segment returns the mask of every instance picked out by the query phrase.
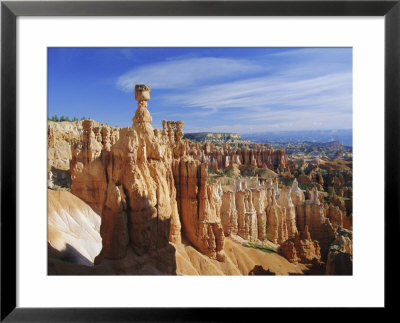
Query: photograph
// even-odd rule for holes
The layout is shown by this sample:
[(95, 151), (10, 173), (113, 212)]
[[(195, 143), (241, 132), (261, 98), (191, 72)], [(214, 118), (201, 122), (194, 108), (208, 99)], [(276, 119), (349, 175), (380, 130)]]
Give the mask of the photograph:
[(180, 275), (201, 276), (306, 275), (353, 275), (353, 47), (47, 47), (47, 275)]

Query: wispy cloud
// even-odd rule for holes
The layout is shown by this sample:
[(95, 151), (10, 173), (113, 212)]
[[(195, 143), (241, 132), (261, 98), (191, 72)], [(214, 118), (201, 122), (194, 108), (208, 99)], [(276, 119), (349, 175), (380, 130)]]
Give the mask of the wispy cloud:
[(166, 97), (163, 99), (169, 104), (179, 104), (184, 107), (191, 108), (197, 108), (228, 109), (233, 108), (250, 109), (275, 107), (284, 108), (293, 107), (291, 108), (305, 107), (309, 108), (316, 107), (325, 107), (334, 105), (338, 108), (346, 107), (351, 109), (351, 97), (352, 75), (348, 72), (343, 73), (331, 74), (319, 77), (300, 79), (296, 76), (276, 77), (272, 76), (263, 78), (247, 79), (210, 86), (203, 86), (193, 90), (188, 91), (184, 93)]
[(223, 124), (217, 125), (213, 125), (205, 124), (201, 126), (192, 126), (191, 124), (185, 125), (184, 132), (198, 132), (202, 131), (219, 132), (236, 132), (241, 134), (284, 130), (288, 131), (293, 130), (309, 130), (332, 129), (332, 127), (339, 129), (352, 129), (352, 116), (350, 112), (344, 115), (333, 112), (325, 112), (321, 111), (315, 112), (310, 112), (312, 111), (297, 113), (295, 112), (288, 114), (283, 111), (276, 111), (271, 113), (266, 113), (261, 119), (259, 115), (252, 117), (244, 118), (237, 117)]
[(351, 50), (343, 48), (328, 49), (306, 48), (307, 49), (284, 50), (272, 53), (267, 50), (244, 54), (237, 58), (228, 57), (229, 50), (226, 57), (166, 57), (164, 61), (139, 67), (120, 76), (116, 85), (121, 91), (130, 92), (136, 83), (146, 83), (158, 90), (155, 103), (162, 109), (168, 118), (181, 119), (185, 121), (185, 131), (233, 131), (241, 133), (272, 130), (290, 130), (352, 128), (352, 67)]
[(170, 60), (140, 67), (132, 70), (120, 76), (117, 82), (117, 87), (126, 92), (131, 92), (136, 84), (141, 83), (149, 84), (153, 87), (159, 89), (178, 89), (181, 87), (188, 87), (207, 82), (214, 82), (221, 78), (232, 77), (237, 77), (251, 73), (259, 72), (266, 69), (266, 67), (250, 61), (243, 59), (218, 58), (214, 57), (203, 57), (199, 58), (191, 58)]

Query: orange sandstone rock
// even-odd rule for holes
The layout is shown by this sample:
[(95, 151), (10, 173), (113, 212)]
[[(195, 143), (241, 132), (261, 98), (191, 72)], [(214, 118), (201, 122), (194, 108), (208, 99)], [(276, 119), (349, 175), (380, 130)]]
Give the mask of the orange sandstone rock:
[(280, 249), (280, 253), (291, 262), (296, 263), (298, 262), (303, 263), (311, 264), (316, 259), (318, 262), (321, 258), (320, 249), (318, 241), (313, 241), (308, 231), (307, 225), (304, 230), (301, 234), (297, 233), (294, 238), (286, 241), (282, 244)]
[(211, 184), (207, 182), (207, 165), (186, 157), (179, 161), (175, 161), (174, 168), (174, 176), (176, 180), (179, 213), (181, 218), (183, 233), (188, 240), (200, 251), (211, 258), (223, 261), (224, 257), (223, 249), (224, 241), (224, 237), (223, 228), (221, 222), (220, 208), (222, 204), (222, 190), (219, 183)]
[(101, 233), (103, 241), (102, 253), (95, 259), (99, 263), (106, 259), (114, 259), (124, 257), (129, 244), (136, 253), (140, 255), (159, 250), (167, 246), (169, 242), (180, 242), (180, 223), (176, 199), (176, 191), (172, 169), (172, 151), (159, 137), (155, 136), (150, 123), (151, 116), (147, 110), (147, 99), (149, 99), (149, 87), (137, 87), (135, 96), (140, 99), (132, 128), (121, 129), (120, 133), (105, 128), (101, 128), (102, 144), (97, 140), (92, 128), (92, 123), (89, 119), (83, 123), (83, 141), (73, 146), (73, 158), (71, 164), (72, 184), (71, 191), (87, 202), (102, 215)]
[[(208, 168), (218, 172), (223, 170), (225, 174), (231, 170), (236, 177), (244, 169), (259, 167), (273, 169), (284, 173), (288, 168), (288, 160), (284, 151), (267, 149), (263, 146), (236, 148), (226, 145), (219, 147), (208, 143), (202, 144), (182, 140), (183, 121), (162, 121), (162, 130), (153, 129), (150, 123), (152, 119), (146, 105), (150, 97), (150, 86), (140, 85), (135, 87), (135, 94), (138, 104), (132, 127), (118, 129), (97, 126), (89, 119), (82, 123), (82, 140), (72, 145), (70, 169), (72, 182), (71, 192), (87, 202), (102, 218), (101, 229), (102, 249), (95, 262), (99, 264), (115, 259), (127, 257), (131, 259), (151, 255), (152, 260), (163, 261), (157, 254), (167, 248), (170, 257), (172, 253), (171, 244), (179, 245), (182, 239), (210, 258), (221, 262), (225, 261), (225, 237), (236, 235), (248, 241), (264, 240), (267, 235), (274, 244), (281, 244), (282, 253), (291, 261), (309, 263), (316, 259), (326, 258), (337, 227), (350, 224), (334, 206), (324, 207), (315, 187), (309, 194), (306, 200), (295, 179), (292, 186), (279, 189), (277, 180), (260, 179), (256, 176), (234, 179), (229, 191), (223, 192), (221, 182), (209, 179)], [(169, 258), (166, 267), (173, 271)], [(320, 178), (313, 178), (321, 183)]]
[(225, 236), (230, 236), (231, 234), (235, 235), (238, 231), (238, 218), (235, 200), (235, 192), (231, 191), (223, 192), (221, 210), (221, 218)]

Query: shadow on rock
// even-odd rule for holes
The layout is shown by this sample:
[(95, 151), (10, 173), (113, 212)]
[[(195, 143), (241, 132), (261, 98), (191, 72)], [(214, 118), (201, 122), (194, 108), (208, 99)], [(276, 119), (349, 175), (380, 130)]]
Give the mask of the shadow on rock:
[(268, 269), (266, 270), (260, 265), (255, 265), (255, 266), (249, 273), (249, 275), (275, 275), (277, 274), (273, 272)]

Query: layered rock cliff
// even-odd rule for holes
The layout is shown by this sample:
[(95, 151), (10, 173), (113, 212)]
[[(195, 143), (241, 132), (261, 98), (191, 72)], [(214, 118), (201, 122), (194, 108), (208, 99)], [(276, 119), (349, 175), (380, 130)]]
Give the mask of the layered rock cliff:
[[(224, 196), (220, 182), (210, 183), (208, 175), (207, 167), (227, 168), (235, 164), (264, 166), (273, 164), (284, 169), (288, 160), (284, 152), (263, 149), (253, 150), (246, 148), (239, 150), (234, 150), (227, 146), (222, 149), (209, 144), (199, 145), (182, 140), (182, 133), (183, 122), (162, 121), (163, 130), (153, 129), (150, 123), (152, 119), (147, 108), (147, 103), (150, 98), (150, 88), (146, 86), (137, 86), (134, 93), (139, 105), (134, 115), (132, 127), (117, 130), (115, 129), (94, 127), (93, 120), (84, 120), (81, 140), (72, 145), (72, 158), (70, 166), (72, 184), (71, 192), (91, 205), (102, 217), (101, 234), (103, 242), (103, 249), (94, 262), (98, 264), (107, 259), (118, 259), (126, 256), (127, 248), (131, 248), (139, 255), (162, 249), (170, 243), (179, 243), (182, 237), (204, 254), (213, 259), (224, 261), (224, 243), (225, 235), (236, 234), (249, 241), (256, 241), (260, 237), (265, 235), (269, 214), (275, 216), (270, 224), (274, 226), (273, 241), (284, 241), (288, 235), (286, 228), (289, 222), (290, 233), (294, 235), (293, 222), (293, 205), (288, 206), (288, 222), (286, 218), (286, 209), (277, 205), (274, 196), (266, 212), (267, 192), (263, 189), (253, 190), (250, 186), (257, 186), (258, 180), (250, 181), (249, 189), (245, 188)], [(247, 180), (243, 184), (247, 188)]]
[(177, 206), (176, 191), (172, 169), (173, 159), (168, 139), (156, 135), (150, 125), (151, 117), (147, 109), (147, 102), (149, 98), (149, 88), (145, 86), (136, 87), (135, 95), (138, 102), (138, 108), (133, 119), (133, 126), (119, 131), (110, 131), (106, 127), (100, 130), (101, 136), (97, 136), (93, 130), (91, 119), (84, 122), (83, 136), (82, 141), (72, 146), (71, 177), (72, 181), (71, 192), (89, 203), (102, 217), (101, 233), (103, 241), (102, 251), (96, 259), (94, 263), (100, 263), (105, 259), (117, 259), (125, 256), (129, 246), (139, 255), (160, 250), (168, 246), (169, 241), (180, 242), (180, 223)]
[(217, 172), (224, 170), (234, 165), (246, 167), (252, 166), (260, 168), (266, 167), (272, 170), (281, 171), (288, 169), (288, 158), (284, 150), (267, 149), (264, 145), (258, 144), (245, 145), (241, 148), (236, 148), (226, 144), (221, 147), (207, 142), (203, 144), (191, 142), (186, 142), (187, 153), (195, 159), (207, 163), (209, 168)]
[[(67, 121), (61, 122), (48, 121), (48, 170), (49, 188), (67, 189), (71, 186), (70, 172), (72, 156), (71, 146), (79, 142), (83, 143), (84, 124), (88, 122), (85, 119), (80, 121), (68, 122)], [(116, 142), (117, 129), (91, 120), (91, 126), (97, 141), (102, 142), (102, 129), (107, 130), (111, 133), (110, 140)]]
[(174, 175), (176, 180), (178, 207), (183, 229), (184, 236), (200, 251), (211, 258), (223, 261), (224, 257), (223, 251), (224, 237), (220, 214), (222, 202), (222, 190), (219, 184), (211, 184), (207, 183), (207, 165), (198, 161), (185, 157), (179, 161), (175, 160), (174, 171)]
[(314, 259), (319, 261), (321, 257), (319, 244), (317, 240), (312, 240), (307, 226), (306, 226), (300, 235), (297, 231), (294, 237), (289, 240), (286, 240), (281, 246), (280, 253), (285, 256), (285, 258), (294, 263), (300, 262), (303, 263), (312, 263)]
[[(135, 88), (135, 97), (138, 103), (131, 127), (118, 129), (99, 125), (90, 120), (83, 121), (79, 140), (71, 141), (71, 193), (85, 201), (101, 218), (100, 234), (102, 241), (101, 251), (94, 260), (94, 264), (99, 265), (128, 258), (139, 262), (146, 258), (153, 264), (156, 272), (173, 273), (176, 269), (175, 253), (183, 246), (191, 246), (208, 258), (223, 263), (227, 261), (226, 237), (238, 237), (262, 247), (267, 240), (280, 246), (280, 253), (293, 263), (317, 263), (328, 259), (332, 242), (337, 238), (336, 231), (352, 224), (342, 208), (334, 203), (324, 205), (316, 187), (305, 194), (295, 179), (291, 187), (282, 185), (276, 178), (241, 177), (242, 171), (252, 169), (265, 169), (279, 173), (288, 169), (288, 158), (284, 151), (268, 149), (261, 145), (237, 148), (226, 145), (219, 147), (208, 143), (200, 144), (183, 140), (183, 122), (162, 121), (162, 129), (154, 129), (151, 125), (152, 118), (147, 108), (150, 97), (150, 87), (138, 84)], [(49, 145), (54, 145), (54, 131), (49, 131)], [(210, 176), (210, 170), (217, 172), (217, 176)], [(223, 179), (226, 174), (234, 178)]]

